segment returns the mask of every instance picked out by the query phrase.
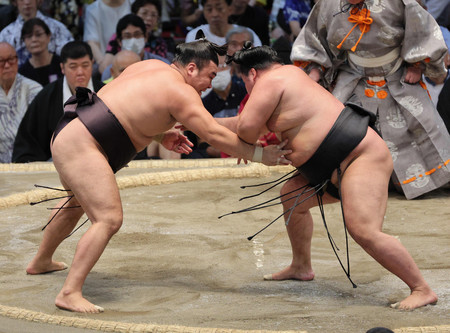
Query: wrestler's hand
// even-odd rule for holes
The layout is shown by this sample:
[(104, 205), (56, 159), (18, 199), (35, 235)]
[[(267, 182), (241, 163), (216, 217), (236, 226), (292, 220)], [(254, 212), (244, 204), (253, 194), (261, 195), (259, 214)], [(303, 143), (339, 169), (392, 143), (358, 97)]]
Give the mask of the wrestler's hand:
[(309, 74), (309, 77), (316, 82), (319, 82), (321, 75), (319, 69), (315, 68), (312, 68)]
[(404, 80), (406, 83), (413, 84), (418, 83), (422, 76), (422, 70), (420, 67), (410, 66), (407, 68), (407, 72)]
[(284, 156), (293, 152), (289, 149), (287, 150), (283, 149), (288, 142), (288, 140), (285, 140), (277, 145), (269, 145), (263, 148), (263, 152), (262, 163), (269, 166), (278, 165), (289, 165), (293, 163), (289, 160)]
[(179, 153), (185, 154), (189, 154), (193, 149), (189, 148), (194, 146), (192, 142), (189, 141), (187, 137), (177, 130), (172, 130), (165, 132), (165, 133), (161, 143), (166, 149)]

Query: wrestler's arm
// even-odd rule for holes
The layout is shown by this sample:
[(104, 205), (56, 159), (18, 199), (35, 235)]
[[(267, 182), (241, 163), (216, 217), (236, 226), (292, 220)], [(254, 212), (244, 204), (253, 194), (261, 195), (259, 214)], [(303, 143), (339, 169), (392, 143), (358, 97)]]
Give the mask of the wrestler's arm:
[[(255, 147), (242, 141), (238, 136), (227, 128), (219, 124), (204, 107), (199, 96), (192, 87), (185, 86), (175, 90), (171, 96), (171, 113), (174, 118), (211, 145), (230, 155), (238, 157), (247, 160), (253, 160)], [(292, 164), (289, 160), (285, 159), (284, 155), (290, 154), (290, 150), (282, 150), (266, 147), (262, 158), (262, 162), (267, 165), (286, 164)]]
[(270, 131), (267, 127), (267, 123), (277, 106), (280, 100), (282, 92), (277, 87), (279, 88), (278, 77), (267, 77), (267, 76), (257, 81), (252, 90), (249, 98), (244, 108), (239, 116), (236, 132), (241, 139), (249, 143), (255, 143), (263, 135)]
[(235, 117), (218, 118), (214, 118), (219, 124), (227, 128), (233, 132), (236, 133), (237, 129), (237, 126), (239, 118), (238, 116), (233, 116)]

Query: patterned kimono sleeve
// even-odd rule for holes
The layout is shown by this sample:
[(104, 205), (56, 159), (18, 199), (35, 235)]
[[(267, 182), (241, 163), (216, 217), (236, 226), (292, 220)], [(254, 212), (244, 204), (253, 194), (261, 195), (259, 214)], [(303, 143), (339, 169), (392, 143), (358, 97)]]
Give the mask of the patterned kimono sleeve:
[(313, 8), (305, 25), (296, 39), (293, 45), (290, 58), (294, 64), (304, 69), (308, 73), (314, 68), (318, 68), (322, 75), (327, 69), (332, 68), (332, 59), (330, 58), (331, 52), (327, 40), (327, 28), (326, 21), (321, 12), (321, 8), (324, 1), (319, 1)]
[(432, 16), (414, 0), (403, 0), (405, 7), (405, 32), (404, 41), (402, 46), (401, 55), (404, 60), (409, 63), (423, 68), (425, 76), (432, 78), (437, 78), (446, 74), (446, 70), (444, 64), (444, 59), (447, 48), (440, 28)]

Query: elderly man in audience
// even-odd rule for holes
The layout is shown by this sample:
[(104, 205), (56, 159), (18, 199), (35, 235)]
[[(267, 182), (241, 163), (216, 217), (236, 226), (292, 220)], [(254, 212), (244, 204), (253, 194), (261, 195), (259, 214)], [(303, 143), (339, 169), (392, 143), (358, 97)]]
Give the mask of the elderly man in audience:
[(18, 61), (15, 49), (9, 44), (4, 42), (0, 42), (0, 163), (10, 163), (13, 149), (13, 145), (17, 130), (24, 114), (28, 106), (42, 87), (39, 83), (26, 78), (18, 73)]
[(68, 42), (74, 40), (72, 35), (65, 25), (54, 19), (44, 15), (38, 10), (38, 6), (41, 2), (41, 0), (16, 0), (19, 14), (15, 21), (4, 28), (0, 33), (0, 41), (5, 41), (12, 45), (16, 50), (19, 62), (19, 66), (23, 64), (30, 57), (30, 53), (26, 48), (25, 44), (21, 37), (21, 33), (24, 22), (32, 18), (36, 17), (44, 21), (51, 31), (51, 37), (48, 47), (50, 52), (55, 53), (59, 55), (63, 46)]

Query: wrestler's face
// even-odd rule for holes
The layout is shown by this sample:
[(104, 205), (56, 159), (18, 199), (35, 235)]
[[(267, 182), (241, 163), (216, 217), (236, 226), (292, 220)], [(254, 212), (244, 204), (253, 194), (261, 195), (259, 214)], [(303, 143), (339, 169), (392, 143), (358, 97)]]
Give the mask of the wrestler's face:
[(187, 83), (189, 84), (200, 94), (207, 89), (212, 87), (211, 84), (212, 79), (217, 75), (218, 68), (216, 64), (211, 60), (208, 65), (205, 65), (200, 71), (194, 63), (190, 63), (187, 67), (188, 76), (187, 79)]
[(93, 61), (92, 61), (87, 54), (86, 56), (76, 59), (68, 58), (66, 62), (63, 64), (61, 66), (62, 73), (66, 76), (67, 81), (72, 92), (74, 92), (76, 87), (87, 87), (92, 74)]

